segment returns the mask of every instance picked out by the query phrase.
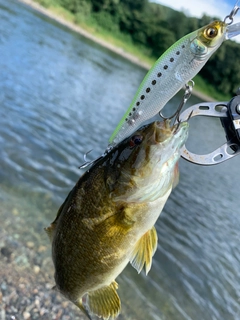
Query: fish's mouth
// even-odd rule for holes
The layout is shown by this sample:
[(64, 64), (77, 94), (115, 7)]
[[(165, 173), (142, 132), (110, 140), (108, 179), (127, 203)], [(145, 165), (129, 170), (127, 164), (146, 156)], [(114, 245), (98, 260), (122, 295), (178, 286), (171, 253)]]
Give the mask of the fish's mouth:
[(176, 137), (181, 135), (185, 136), (185, 132), (189, 131), (188, 130), (189, 125), (187, 121), (181, 122), (181, 121), (173, 125), (171, 125), (171, 120), (167, 120), (169, 119), (162, 121), (156, 121), (155, 124), (154, 132), (155, 138), (156, 143), (160, 143), (164, 141), (165, 141), (172, 136), (176, 136)]
[(163, 121), (156, 121), (154, 124), (154, 135), (155, 141), (156, 143), (160, 143), (164, 141), (169, 138), (172, 134), (172, 131), (170, 123), (171, 123), (171, 120), (167, 119)]
[(178, 134), (179, 131), (183, 131), (187, 130), (189, 126), (188, 121), (185, 121), (183, 122), (180, 121), (178, 122), (174, 125), (172, 126), (172, 130), (174, 135)]

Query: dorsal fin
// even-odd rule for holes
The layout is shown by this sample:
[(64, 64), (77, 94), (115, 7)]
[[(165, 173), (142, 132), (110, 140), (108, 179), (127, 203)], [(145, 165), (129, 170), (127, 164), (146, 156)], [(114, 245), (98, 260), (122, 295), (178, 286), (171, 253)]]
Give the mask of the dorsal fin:
[(155, 227), (151, 227), (153, 228), (151, 229), (144, 234), (138, 241), (135, 246), (130, 259), (130, 262), (135, 269), (140, 273), (144, 266), (145, 263), (145, 266), (146, 274), (149, 274), (148, 273), (151, 268), (152, 262), (152, 258), (157, 248), (157, 243), (158, 239), (157, 234)]
[(120, 311), (121, 305), (120, 299), (116, 291), (118, 287), (118, 286), (117, 282), (113, 281), (109, 286), (104, 286), (104, 287), (88, 293), (88, 303), (90, 311), (100, 317), (107, 320), (107, 319), (112, 318), (114, 319), (118, 315)]
[(48, 227), (44, 228), (45, 232), (46, 232), (51, 242), (52, 242), (53, 237), (56, 226), (55, 223), (50, 223), (52, 224)]

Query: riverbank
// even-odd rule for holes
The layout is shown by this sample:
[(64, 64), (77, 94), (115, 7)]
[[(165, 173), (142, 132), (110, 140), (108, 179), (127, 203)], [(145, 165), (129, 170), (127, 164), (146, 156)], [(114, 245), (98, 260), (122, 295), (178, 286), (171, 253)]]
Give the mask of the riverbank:
[[(149, 71), (151, 64), (141, 60), (137, 57), (130, 53), (125, 51), (123, 48), (116, 46), (92, 34), (81, 27), (67, 20), (60, 15), (42, 6), (38, 3), (32, 0), (17, 0), (29, 6), (33, 9), (41, 13), (63, 25), (80, 34), (86, 38), (93, 41), (119, 55), (137, 65)], [(204, 101), (216, 101), (211, 97), (199, 91), (200, 90), (193, 89), (193, 94), (199, 98)]]

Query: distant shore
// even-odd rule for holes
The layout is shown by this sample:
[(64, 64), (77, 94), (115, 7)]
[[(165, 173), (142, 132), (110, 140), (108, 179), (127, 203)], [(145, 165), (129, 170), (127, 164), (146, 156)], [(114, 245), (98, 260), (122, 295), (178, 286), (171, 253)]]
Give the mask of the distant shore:
[[(42, 6), (38, 3), (32, 0), (18, 0), (18, 1), (23, 3), (54, 20), (63, 25), (80, 34), (86, 38), (91, 40), (121, 56), (135, 64), (147, 70), (149, 70), (151, 66), (151, 65), (148, 64), (142, 61), (133, 55), (125, 51), (121, 48), (115, 46), (108, 42), (93, 35), (79, 26), (73, 23), (68, 21), (62, 17), (54, 13), (46, 8)], [(204, 101), (215, 101), (214, 99), (205, 94), (193, 89), (193, 95)]]

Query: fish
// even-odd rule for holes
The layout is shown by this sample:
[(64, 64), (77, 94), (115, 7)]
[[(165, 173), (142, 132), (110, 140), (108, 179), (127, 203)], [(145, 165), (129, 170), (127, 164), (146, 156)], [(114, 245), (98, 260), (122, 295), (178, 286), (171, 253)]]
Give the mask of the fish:
[(108, 148), (110, 149), (133, 132), (145, 121), (150, 119), (162, 110), (162, 109), (171, 98), (201, 70), (211, 56), (220, 46), (224, 40), (234, 37), (240, 33), (240, 25), (236, 24), (231, 26), (225, 22), (216, 20), (205, 26), (183, 37), (175, 43), (159, 58), (148, 72), (141, 83), (129, 107), (114, 131), (109, 140)]
[(79, 179), (58, 211), (56, 218), (46, 230), (52, 243), (52, 257), (55, 269), (55, 289), (81, 309), (90, 320), (93, 314), (106, 319), (115, 319), (120, 312), (121, 302), (117, 292), (118, 285), (116, 281), (117, 276), (122, 272), (129, 262), (140, 273), (143, 267), (148, 274), (152, 264), (152, 258), (157, 247), (157, 233), (154, 226), (172, 190), (178, 182), (179, 177), (177, 164), (180, 156), (180, 150), (188, 137), (188, 121), (180, 122), (171, 126), (169, 119), (162, 121), (156, 121), (142, 127), (116, 146), (92, 165)]

